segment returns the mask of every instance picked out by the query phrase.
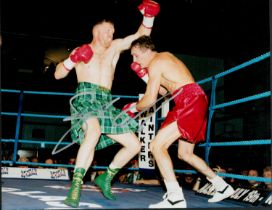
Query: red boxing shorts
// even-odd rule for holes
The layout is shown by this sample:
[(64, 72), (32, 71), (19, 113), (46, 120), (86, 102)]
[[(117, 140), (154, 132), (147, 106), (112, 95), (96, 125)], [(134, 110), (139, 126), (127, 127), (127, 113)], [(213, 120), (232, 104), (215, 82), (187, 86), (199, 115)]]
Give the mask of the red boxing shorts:
[(166, 126), (174, 121), (177, 121), (178, 128), (180, 132), (182, 139), (186, 140), (191, 143), (198, 143), (205, 140), (207, 121), (208, 98), (202, 88), (196, 83), (192, 83), (183, 86), (178, 89), (173, 93), (175, 105), (168, 113), (166, 117), (164, 122), (162, 123), (161, 128)]

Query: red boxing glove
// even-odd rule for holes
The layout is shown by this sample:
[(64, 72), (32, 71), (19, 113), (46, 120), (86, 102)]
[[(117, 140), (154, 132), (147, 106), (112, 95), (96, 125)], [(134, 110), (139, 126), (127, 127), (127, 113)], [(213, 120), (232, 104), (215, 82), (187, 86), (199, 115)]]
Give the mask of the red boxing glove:
[(136, 102), (131, 102), (133, 103), (126, 104), (122, 109), (122, 111), (126, 112), (131, 118), (134, 118), (135, 117), (135, 113), (139, 112), (138, 111), (136, 107)]
[(93, 52), (91, 48), (88, 44), (85, 44), (75, 50), (70, 56), (71, 61), (75, 62), (73, 63), (84, 62), (85, 64), (89, 62), (93, 55)]
[(131, 69), (136, 72), (136, 73), (140, 78), (144, 77), (147, 73), (147, 71), (144, 67), (143, 69), (140, 64), (136, 62), (133, 62), (131, 65)]
[(148, 81), (148, 73), (146, 68), (142, 68), (140, 64), (136, 62), (133, 62), (131, 65), (131, 69), (135, 72), (136, 72), (137, 75), (147, 83)]
[(143, 0), (142, 2), (138, 7), (139, 11), (144, 15), (144, 12), (146, 3), (150, 1), (151, 0)]
[(145, 0), (144, 2), (143, 0), (143, 4), (145, 9), (144, 10), (144, 14), (142, 15), (146, 16), (151, 17), (157, 16), (160, 11), (160, 6), (157, 2), (153, 1), (149, 1)]
[(75, 49), (71, 54), (68, 59), (65, 60), (63, 64), (64, 64), (64, 66), (67, 70), (71, 70), (76, 64), (80, 62), (84, 62), (85, 64), (89, 62), (93, 55), (93, 52), (91, 48), (88, 44), (85, 44), (80, 47)]
[(144, 15), (143, 24), (146, 28), (150, 28), (151, 29), (153, 27), (154, 17), (158, 14), (160, 10), (160, 6), (157, 2), (149, 0), (143, 0), (142, 4), (139, 5), (138, 8), (143, 15)]

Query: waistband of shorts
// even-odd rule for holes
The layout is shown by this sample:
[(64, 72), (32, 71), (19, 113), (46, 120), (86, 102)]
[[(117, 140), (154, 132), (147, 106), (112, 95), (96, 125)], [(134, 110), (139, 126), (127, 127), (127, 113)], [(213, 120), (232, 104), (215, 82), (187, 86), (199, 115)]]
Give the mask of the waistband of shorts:
[(88, 88), (96, 90), (98, 90), (109, 93), (111, 92), (111, 90), (106, 88), (102, 86), (97, 85), (97, 84), (86, 82), (80, 82), (79, 81), (78, 86), (79, 89), (84, 88)]
[(194, 92), (201, 93), (205, 94), (202, 88), (196, 83), (189, 83), (191, 84), (187, 84), (180, 87), (174, 91), (171, 95), (173, 96), (179, 92), (181, 92), (178, 94), (187, 93), (192, 93)]

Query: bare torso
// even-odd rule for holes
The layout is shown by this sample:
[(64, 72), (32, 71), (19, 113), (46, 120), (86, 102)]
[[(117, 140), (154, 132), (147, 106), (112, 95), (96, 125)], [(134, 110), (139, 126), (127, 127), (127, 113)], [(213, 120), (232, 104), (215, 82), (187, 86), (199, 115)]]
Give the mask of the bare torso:
[(156, 57), (155, 55), (154, 60), (156, 62), (154, 65), (154, 70), (156, 71), (160, 71), (161, 76), (160, 80), (160, 84), (170, 92), (174, 92), (174, 91), (182, 86), (195, 82), (195, 81), (192, 75), (186, 65), (172, 54), (168, 52), (162, 52), (160, 53), (156, 53)]
[(93, 83), (111, 90), (113, 80), (114, 78), (115, 68), (118, 60), (120, 56), (120, 52), (117, 50), (116, 45), (117, 40), (114, 40), (109, 48), (106, 49), (101, 51), (97, 50), (96, 48), (92, 46), (92, 49), (94, 53), (93, 56), (90, 61), (86, 64), (82, 62), (80, 63), (75, 67), (76, 69), (77, 78), (78, 82), (86, 82)]
[[(151, 29), (144, 27), (142, 23), (137, 31), (137, 32), (124, 38), (113, 39), (114, 27), (112, 23), (107, 21), (104, 21), (94, 26), (92, 31), (93, 35), (93, 40), (89, 44), (94, 54), (89, 53), (90, 55), (91, 58), (88, 63), (84, 63), (84, 59), (79, 61), (75, 66), (72, 60), (69, 61), (70, 57), (57, 65), (56, 70), (54, 75), (56, 79), (61, 79), (67, 76), (72, 69), (75, 68), (78, 82), (87, 82), (95, 84), (106, 88), (110, 90), (112, 88), (112, 84), (114, 77), (115, 69), (119, 58), (122, 51), (129, 49), (132, 42), (136, 39), (143, 35), (150, 35)], [(64, 62), (65, 62), (69, 65), (65, 67)], [(88, 55), (84, 55), (85, 51), (83, 53), (83, 57)], [(76, 48), (72, 53), (76, 52)]]

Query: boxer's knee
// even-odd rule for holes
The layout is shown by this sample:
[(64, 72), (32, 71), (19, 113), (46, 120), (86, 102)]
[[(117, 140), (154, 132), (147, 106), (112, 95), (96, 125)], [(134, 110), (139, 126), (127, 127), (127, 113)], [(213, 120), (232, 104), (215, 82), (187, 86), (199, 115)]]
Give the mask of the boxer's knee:
[(140, 152), (141, 148), (141, 142), (137, 139), (133, 140), (135, 141), (130, 142), (129, 146), (129, 150), (133, 153), (136, 154)]
[(189, 163), (193, 156), (193, 154), (188, 152), (184, 152), (182, 153), (178, 153), (178, 157), (179, 159)]
[(136, 153), (139, 153), (141, 149), (141, 143), (142, 142), (139, 141), (135, 142), (134, 149)]
[(154, 155), (158, 154), (162, 154), (163, 151), (167, 150), (167, 147), (163, 144), (158, 141), (157, 142), (155, 138), (150, 144), (150, 150)]
[(101, 134), (101, 130), (99, 129), (95, 129), (97, 130), (88, 130), (85, 135), (85, 139), (87, 142), (91, 142), (95, 140), (100, 138)]
[(84, 137), (84, 142), (95, 142), (95, 140), (99, 139), (102, 133), (101, 130), (100, 126), (96, 126), (96, 125), (94, 126), (88, 123), (89, 124), (85, 123), (84, 123), (82, 127), (84, 132), (85, 138)]

